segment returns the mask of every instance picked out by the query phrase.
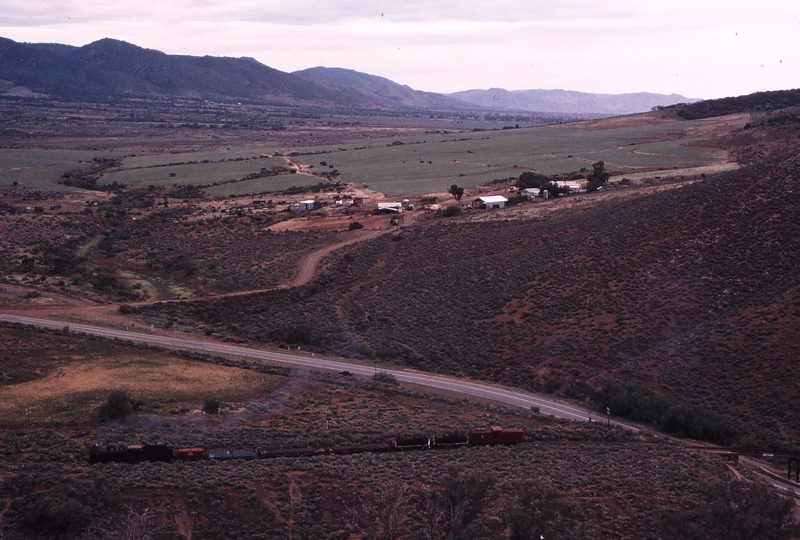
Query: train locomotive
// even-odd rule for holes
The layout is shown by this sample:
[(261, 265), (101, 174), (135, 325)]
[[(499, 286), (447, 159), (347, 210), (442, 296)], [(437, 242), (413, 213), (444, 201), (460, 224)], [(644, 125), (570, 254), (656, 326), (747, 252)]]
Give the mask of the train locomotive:
[(524, 436), (522, 429), (493, 426), (489, 428), (472, 430), (465, 434), (456, 433), (437, 436), (418, 435), (398, 437), (385, 443), (379, 443), (322, 447), (269, 449), (265, 448), (249, 449), (208, 449), (200, 447), (177, 448), (164, 444), (152, 444), (103, 447), (96, 445), (89, 449), (89, 463), (124, 463), (189, 461), (212, 460), (219, 461), (261, 459), (283, 457), (304, 457), (333, 454), (344, 455), (371, 452), (390, 452), (432, 449), (443, 449), (463, 446), (502, 445), (522, 443)]

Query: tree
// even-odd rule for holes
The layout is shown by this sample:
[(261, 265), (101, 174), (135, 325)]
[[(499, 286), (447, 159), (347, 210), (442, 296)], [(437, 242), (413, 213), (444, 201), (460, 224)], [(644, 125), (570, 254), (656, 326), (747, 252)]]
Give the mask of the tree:
[(569, 193), (569, 188), (566, 186), (559, 186), (557, 182), (547, 182), (541, 186), (541, 189), (549, 192), (549, 197), (558, 197), (562, 193)]
[(526, 171), (520, 175), (516, 183), (516, 187), (520, 190), (532, 188), (540, 188), (549, 182), (548, 176), (530, 171)]
[(208, 398), (205, 402), (203, 407), (203, 411), (208, 414), (215, 414), (219, 413), (220, 408), (221, 404), (221, 397), (214, 397), (212, 398)]
[(606, 183), (610, 177), (609, 173), (605, 171), (605, 165), (602, 160), (592, 164), (593, 170), (587, 178), (588, 182), (587, 187), (587, 191), (591, 192), (595, 191)]
[(133, 412), (133, 404), (131, 399), (125, 392), (119, 391), (114, 391), (109, 396), (104, 404), (98, 409), (98, 416), (101, 421), (123, 419)]
[(449, 190), (448, 191), (456, 200), (456, 201), (460, 202), (464, 192), (464, 188), (460, 187), (456, 184), (452, 184)]

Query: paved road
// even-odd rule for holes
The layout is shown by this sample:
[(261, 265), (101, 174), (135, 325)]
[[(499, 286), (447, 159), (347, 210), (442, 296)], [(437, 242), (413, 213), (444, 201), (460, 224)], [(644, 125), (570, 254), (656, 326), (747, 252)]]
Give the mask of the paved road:
[[(355, 376), (372, 377), (375, 367), (298, 354), (289, 354), (243, 347), (198, 339), (170, 337), (153, 333), (132, 332), (81, 324), (67, 324), (72, 331), (180, 349), (196, 350), (208, 353), (231, 355), (262, 360), (300, 368), (333, 371), (350, 370)], [(478, 397), (513, 406), (529, 409), (533, 406), (539, 407), (541, 413), (575, 421), (607, 421), (603, 417), (582, 408), (522, 392), (484, 383), (411, 371), (380, 369), (395, 376), (398, 381), (471, 397)], [(0, 321), (14, 322), (61, 330), (66, 323), (51, 320), (5, 314), (0, 314)], [(611, 420), (612, 425), (639, 432), (636, 428)]]

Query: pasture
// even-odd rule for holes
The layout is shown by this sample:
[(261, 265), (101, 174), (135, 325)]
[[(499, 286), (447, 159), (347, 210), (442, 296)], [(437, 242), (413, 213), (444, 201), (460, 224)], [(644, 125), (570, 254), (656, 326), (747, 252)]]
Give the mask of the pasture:
[[(341, 179), (392, 196), (419, 195), (444, 191), (453, 183), (470, 188), (498, 179), (514, 178), (528, 169), (548, 175), (568, 173), (591, 168), (592, 163), (602, 159), (612, 174), (633, 174), (640, 172), (719, 165), (728, 161), (725, 151), (707, 145), (714, 135), (740, 128), (739, 123), (747, 119), (708, 119), (689, 121), (669, 121), (647, 116), (635, 116), (579, 123), (527, 128), (461, 132), (433, 132), (400, 137), (361, 139), (329, 146), (297, 146), (288, 148), (295, 162), (317, 173), (338, 171)], [(309, 174), (284, 175), (236, 181), (272, 168), (290, 166), (284, 157), (270, 157), (279, 150), (274, 146), (228, 148), (198, 152), (137, 154), (124, 157), (118, 170), (108, 170), (98, 183), (166, 187), (176, 185), (210, 186), (204, 190), (210, 195), (222, 197), (279, 191), (295, 186), (315, 185), (322, 180)], [(121, 152), (5, 149), (0, 151), (0, 187), (11, 187), (14, 181), (25, 187), (52, 189), (70, 189), (55, 183), (63, 172), (88, 167), (93, 157), (125, 154)]]
[[(123, 170), (104, 176), (100, 183), (105, 186), (114, 182), (131, 186), (138, 186), (205, 185), (236, 180), (250, 174), (257, 173), (263, 169), (286, 166), (285, 160), (278, 158), (261, 158), (249, 159), (236, 160), (211, 161), (204, 163), (197, 162), (166, 165), (147, 166), (139, 168), (128, 168), (128, 160), (123, 161)], [(133, 163), (137, 163), (146, 160), (142, 159)]]
[(497, 179), (518, 176), (522, 171), (533, 170), (547, 175), (590, 169), (593, 162), (603, 160), (610, 171), (625, 172), (705, 166), (726, 162), (726, 152), (701, 145), (710, 137), (686, 135), (710, 130), (716, 119), (688, 122), (667, 122), (654, 124), (584, 123), (530, 128), (443, 134), (429, 134), (404, 138), (361, 140), (351, 144), (291, 149), (301, 154), (294, 158), (304, 165), (326, 170), (338, 169), (342, 180), (362, 185), (391, 196), (414, 195), (444, 191), (453, 183), (469, 188)]
[(0, 189), (15, 187), (13, 182), (18, 182), (18, 187), (64, 191), (76, 189), (56, 183), (62, 174), (69, 171), (86, 168), (90, 165), (92, 159), (101, 155), (117, 155), (121, 152), (111, 153), (101, 153), (90, 151), (33, 149), (0, 149)]

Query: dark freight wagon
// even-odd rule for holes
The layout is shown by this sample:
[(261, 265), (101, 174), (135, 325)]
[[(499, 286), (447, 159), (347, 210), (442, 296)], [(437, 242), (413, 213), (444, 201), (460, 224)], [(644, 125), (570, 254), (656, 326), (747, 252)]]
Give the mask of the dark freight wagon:
[(497, 426), (490, 427), (492, 428), (472, 430), (469, 434), (469, 445), (515, 444), (523, 442), (523, 430), (514, 428), (504, 428)]

